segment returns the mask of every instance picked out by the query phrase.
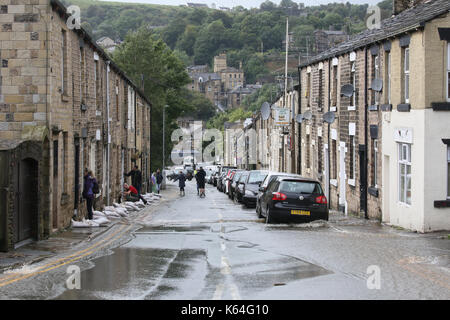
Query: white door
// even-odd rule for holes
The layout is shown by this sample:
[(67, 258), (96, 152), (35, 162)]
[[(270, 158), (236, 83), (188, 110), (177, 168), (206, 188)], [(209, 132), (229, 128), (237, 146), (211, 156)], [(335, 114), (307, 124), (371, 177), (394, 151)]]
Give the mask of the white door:
[(340, 154), (339, 175), (339, 205), (344, 208), (344, 212), (347, 213), (346, 202), (346, 179), (345, 164), (346, 166), (345, 159), (345, 155), (346, 151), (345, 142), (340, 142), (339, 150)]

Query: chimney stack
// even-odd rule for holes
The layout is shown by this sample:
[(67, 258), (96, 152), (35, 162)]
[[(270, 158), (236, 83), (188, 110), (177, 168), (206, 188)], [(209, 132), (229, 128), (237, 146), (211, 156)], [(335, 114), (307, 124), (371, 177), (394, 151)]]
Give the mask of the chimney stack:
[(396, 15), (407, 9), (411, 8), (419, 4), (424, 3), (431, 1), (432, 0), (393, 0), (393, 14)]

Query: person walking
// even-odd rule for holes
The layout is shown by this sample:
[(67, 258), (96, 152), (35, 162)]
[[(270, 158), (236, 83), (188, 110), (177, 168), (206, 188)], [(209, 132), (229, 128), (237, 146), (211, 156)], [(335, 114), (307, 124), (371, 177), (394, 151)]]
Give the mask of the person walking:
[(179, 181), (180, 195), (181, 196), (185, 196), (185, 189), (184, 191), (185, 185), (186, 177), (181, 170), (177, 176), (174, 181)]
[(135, 187), (138, 192), (139, 196), (141, 194), (142, 182), (142, 174), (137, 165), (135, 165), (132, 170), (128, 173), (124, 173), (126, 174), (124, 175), (128, 177), (131, 176), (132, 185)]
[(202, 167), (201, 166), (199, 171), (198, 171), (196, 176), (197, 180), (197, 184), (199, 189), (199, 193), (200, 197), (205, 197), (205, 189), (206, 173)]
[(84, 182), (84, 186), (82, 195), (86, 200), (88, 215), (88, 220), (92, 220), (93, 218), (93, 207), (94, 197), (95, 193), (98, 193), (98, 184), (91, 170), (85, 169)]
[(152, 187), (152, 193), (156, 193), (157, 191), (157, 187), (156, 172), (153, 172), (151, 177)]
[(156, 175), (157, 191), (158, 195), (160, 193), (162, 181), (163, 181), (163, 177), (159, 169), (158, 168)]

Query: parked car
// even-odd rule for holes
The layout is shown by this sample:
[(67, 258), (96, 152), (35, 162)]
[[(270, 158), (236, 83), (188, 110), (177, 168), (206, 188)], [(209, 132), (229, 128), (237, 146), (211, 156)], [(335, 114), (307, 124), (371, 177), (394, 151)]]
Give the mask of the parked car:
[(242, 202), (242, 198), (244, 193), (244, 181), (246, 181), (249, 175), (249, 171), (244, 171), (241, 175), (241, 176), (237, 184), (237, 186), (235, 190), (234, 197), (233, 199), (237, 202), (240, 203)]
[(239, 179), (243, 172), (243, 170), (237, 170), (234, 175), (231, 181), (230, 180), (230, 185), (228, 195), (230, 199), (233, 199), (234, 193), (236, 189), (237, 183)]
[(220, 173), (221, 172), (217, 171), (213, 174), (212, 179), (212, 183), (214, 187), (217, 187), (217, 182), (220, 175)]
[(288, 173), (273, 171), (269, 171), (265, 178), (259, 186), (258, 191), (258, 193), (256, 197), (256, 212), (259, 218), (260, 218), (264, 217), (261, 215), (260, 208), (260, 200), (262, 195), (266, 189), (270, 182), (271, 182), (277, 178), (282, 176), (289, 177), (298, 177), (300, 178), (301, 176), (297, 174)]
[(327, 200), (320, 183), (315, 180), (304, 178), (298, 178), (281, 176), (270, 182), (260, 200), (261, 213), (266, 219), (266, 223), (281, 222), (308, 222), (319, 219), (328, 220), (329, 214)]
[(229, 194), (228, 193), (230, 182), (233, 176), (237, 169), (229, 169), (227, 175), (225, 176), (223, 184), (224, 184), (223, 192), (227, 194)]
[(241, 202), (243, 203), (245, 207), (255, 207), (259, 188), (259, 186), (264, 180), (268, 174), (268, 171), (262, 170), (253, 170), (248, 173), (248, 178), (242, 182), (243, 187), (242, 188)]
[(227, 173), (228, 172), (223, 171), (218, 177), (217, 182), (217, 189), (222, 192), (224, 187), (224, 179)]

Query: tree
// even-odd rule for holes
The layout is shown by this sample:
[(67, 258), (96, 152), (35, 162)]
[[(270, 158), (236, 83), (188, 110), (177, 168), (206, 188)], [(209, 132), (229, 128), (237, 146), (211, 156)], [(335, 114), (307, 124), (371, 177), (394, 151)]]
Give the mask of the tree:
[[(190, 81), (186, 71), (185, 66), (162, 40), (150, 30), (141, 26), (137, 31), (129, 33), (122, 44), (116, 49), (113, 55), (113, 59), (117, 64), (128, 76), (135, 84), (140, 84), (142, 75), (144, 76), (144, 92), (151, 102), (151, 126), (152, 130), (151, 141), (151, 168), (154, 170), (162, 165), (162, 112), (164, 105), (168, 105), (166, 121), (166, 137), (170, 137), (171, 131), (176, 128), (176, 124), (174, 120), (182, 113), (184, 109), (189, 108), (188, 103), (185, 98), (185, 87)], [(166, 153), (170, 152), (172, 143), (170, 139), (166, 139)]]

